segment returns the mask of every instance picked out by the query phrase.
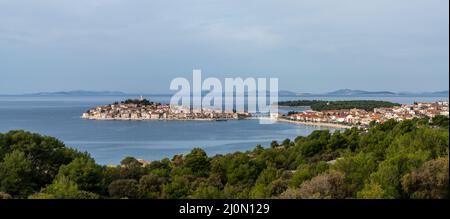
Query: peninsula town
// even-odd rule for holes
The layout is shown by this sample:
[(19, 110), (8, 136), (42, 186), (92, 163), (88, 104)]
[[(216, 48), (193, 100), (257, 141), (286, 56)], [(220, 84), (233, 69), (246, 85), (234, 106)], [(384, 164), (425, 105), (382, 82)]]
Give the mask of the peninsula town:
[[(439, 115), (444, 116), (449, 116), (448, 101), (439, 101), (436, 102), (405, 104), (388, 107), (380, 107), (369, 110), (355, 108), (347, 109), (320, 110), (313, 110), (309, 109), (298, 112), (290, 112), (286, 114), (278, 113), (267, 115), (271, 119), (275, 119), (282, 121), (294, 122), (312, 124), (327, 124), (331, 125), (336, 124), (350, 126), (367, 126), (372, 122), (383, 123), (388, 120), (393, 119), (397, 121), (407, 120), (417, 118), (432, 118)], [(219, 121), (250, 118), (254, 115), (248, 112), (224, 111), (217, 109), (204, 108), (200, 109), (190, 109), (189, 107), (175, 106), (153, 102), (142, 98), (140, 99), (132, 99), (103, 106), (98, 106), (89, 110), (82, 114), (81, 118), (85, 119), (100, 120), (196, 120)]]
[(197, 120), (220, 121), (247, 118), (252, 114), (243, 112), (223, 111), (219, 109), (201, 108), (203, 109), (190, 109), (189, 107), (179, 106), (171, 106), (168, 104), (163, 104), (150, 101), (141, 97), (140, 99), (129, 99), (125, 101), (115, 103), (108, 105), (95, 107), (82, 114), (82, 119), (105, 120)]

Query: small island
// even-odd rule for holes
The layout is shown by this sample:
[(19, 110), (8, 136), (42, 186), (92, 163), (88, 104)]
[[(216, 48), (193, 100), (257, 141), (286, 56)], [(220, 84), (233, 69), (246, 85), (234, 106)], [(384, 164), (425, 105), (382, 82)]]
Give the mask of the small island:
[(172, 106), (168, 104), (164, 104), (150, 101), (141, 97), (140, 99), (128, 99), (124, 101), (102, 106), (95, 107), (82, 114), (81, 118), (85, 119), (100, 120), (194, 120), (217, 121), (221, 121), (241, 119), (251, 117), (250, 113), (230, 111), (230, 112), (219, 109), (201, 108), (203, 109), (191, 109), (190, 107), (178, 106)]

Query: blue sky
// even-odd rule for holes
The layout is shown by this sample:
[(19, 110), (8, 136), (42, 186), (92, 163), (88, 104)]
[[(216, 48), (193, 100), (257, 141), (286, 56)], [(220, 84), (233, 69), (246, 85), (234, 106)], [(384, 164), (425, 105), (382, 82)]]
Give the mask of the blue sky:
[(303, 92), (324, 92), (344, 88), (372, 90), (410, 91), (428, 91), (447, 90), (449, 86), (449, 0), (361, 0), (347, 1), (339, 0), (237, 1), (231, 0), (213, 1), (209, 0), (187, 1), (163, 0), (159, 1), (117, 0), (42, 0), (38, 1), (20, 0), (0, 0), (0, 93), (4, 94), (83, 89), (88, 90), (119, 90), (129, 92), (163, 92), (168, 90), (171, 80), (176, 77), (191, 77), (192, 69), (202, 69), (204, 77), (279, 77), (279, 89)]

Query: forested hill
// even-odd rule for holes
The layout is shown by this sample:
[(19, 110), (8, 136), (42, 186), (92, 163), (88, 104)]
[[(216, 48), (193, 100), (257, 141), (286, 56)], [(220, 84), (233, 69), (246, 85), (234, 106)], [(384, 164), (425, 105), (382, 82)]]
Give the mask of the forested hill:
[(352, 109), (354, 108), (359, 109), (363, 109), (367, 111), (371, 111), (375, 108), (386, 107), (400, 106), (400, 104), (386, 101), (366, 100), (359, 100), (337, 101), (333, 101), (311, 100), (293, 100), (291, 101), (282, 101), (277, 104), (280, 106), (285, 106), (294, 107), (307, 106), (311, 107), (311, 109), (316, 111), (329, 110)]
[(408, 120), (400, 123), (392, 120), (378, 125), (374, 125), (367, 130), (354, 128), (331, 133), (327, 130), (317, 130), (306, 136), (300, 136), (292, 141), (288, 139), (280, 143), (273, 142), (269, 148), (258, 146), (251, 151), (208, 157), (202, 149), (196, 148), (186, 155), (180, 155), (152, 162), (145, 166), (132, 157), (126, 158), (116, 167), (98, 165), (89, 155), (66, 147), (63, 143), (54, 138), (22, 131), (12, 131), (0, 135), (0, 198), (84, 198), (88, 199), (101, 198), (286, 198), (391, 198), (398, 199), (421, 198), (449, 198), (449, 146), (448, 117), (437, 116), (431, 121), (424, 119)]

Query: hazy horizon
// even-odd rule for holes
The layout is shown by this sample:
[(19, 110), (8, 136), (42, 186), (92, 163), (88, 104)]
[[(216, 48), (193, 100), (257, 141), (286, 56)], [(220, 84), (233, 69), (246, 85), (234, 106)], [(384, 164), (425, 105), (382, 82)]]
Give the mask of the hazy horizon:
[(415, 1), (400, 0), (362, 1), (259, 1), (131, 1), (119, 0), (41, 1), (5, 0), (0, 2), (0, 94), (19, 94), (78, 90), (109, 91), (120, 91), (128, 93), (165, 93), (169, 91), (170, 81), (176, 77), (191, 78), (193, 69), (202, 69), (203, 77), (215, 77), (222, 80), (226, 77), (278, 77), (280, 89), (296, 92), (323, 93), (343, 89), (403, 92), (431, 92), (449, 90), (449, 0)]
[[(177, 91), (153, 92), (129, 92), (118, 90), (81, 90), (63, 90), (47, 91), (43, 91), (24, 93), (0, 93), (0, 95), (25, 95), (44, 94), (48, 93), (50, 94), (64, 92), (70, 93), (71, 92), (88, 92), (103, 93), (101, 92), (122, 93), (128, 95), (162, 95), (173, 94)], [(344, 90), (362, 91), (373, 92), (392, 92), (398, 94), (405, 94), (409, 93), (414, 94), (422, 94), (442, 92), (449, 92), (449, 89), (443, 90), (417, 91), (402, 91), (380, 90), (360, 90), (343, 88), (341, 89), (333, 90), (318, 92), (297, 91), (289, 90), (279, 90), (279, 92), (291, 92), (299, 94), (323, 95), (337, 91)]]

